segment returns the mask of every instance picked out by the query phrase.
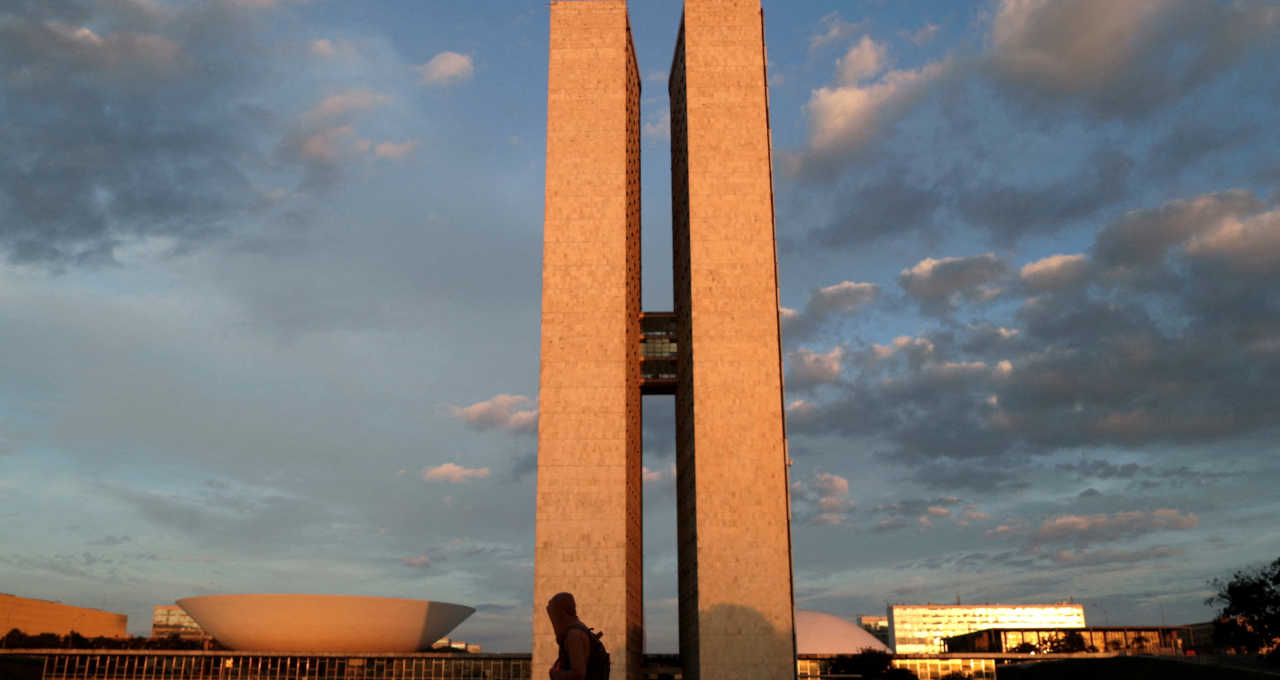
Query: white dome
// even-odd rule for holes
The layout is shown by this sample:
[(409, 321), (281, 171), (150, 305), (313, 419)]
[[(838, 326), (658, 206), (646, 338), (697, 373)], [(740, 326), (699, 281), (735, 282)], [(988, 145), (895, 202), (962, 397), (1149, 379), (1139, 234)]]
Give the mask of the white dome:
[(843, 618), (822, 612), (809, 610), (797, 610), (795, 616), (796, 650), (798, 654), (854, 654), (870, 649), (877, 651), (892, 652), (887, 646), (863, 628)]

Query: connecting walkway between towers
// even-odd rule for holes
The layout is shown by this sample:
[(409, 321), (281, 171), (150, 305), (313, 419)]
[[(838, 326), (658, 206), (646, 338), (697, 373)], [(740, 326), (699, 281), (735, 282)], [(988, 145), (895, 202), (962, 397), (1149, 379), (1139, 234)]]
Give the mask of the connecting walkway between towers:
[(678, 369), (677, 348), (678, 323), (674, 312), (643, 312), (640, 318), (641, 393), (647, 395), (675, 395)]

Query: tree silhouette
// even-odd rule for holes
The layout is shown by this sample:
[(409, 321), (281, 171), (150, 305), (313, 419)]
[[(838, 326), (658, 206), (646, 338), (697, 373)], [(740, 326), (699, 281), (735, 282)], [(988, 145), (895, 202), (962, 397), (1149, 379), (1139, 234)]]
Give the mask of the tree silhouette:
[(1256, 568), (1236, 571), (1229, 580), (1215, 579), (1209, 583), (1217, 592), (1205, 602), (1210, 605), (1221, 605), (1219, 620), (1215, 626), (1215, 640), (1230, 647), (1253, 653), (1276, 644), (1280, 637), (1280, 557), (1269, 564)]

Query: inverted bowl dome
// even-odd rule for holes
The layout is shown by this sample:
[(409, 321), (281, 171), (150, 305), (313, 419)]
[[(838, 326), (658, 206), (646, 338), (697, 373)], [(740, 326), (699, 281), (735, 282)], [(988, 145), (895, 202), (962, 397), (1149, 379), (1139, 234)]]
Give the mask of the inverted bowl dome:
[(202, 628), (224, 646), (234, 650), (289, 652), (362, 652), (405, 653), (426, 650), (473, 613), (474, 609), (463, 605), (423, 600), (337, 595), (275, 594), (235, 594), (184, 598), (176, 601)]

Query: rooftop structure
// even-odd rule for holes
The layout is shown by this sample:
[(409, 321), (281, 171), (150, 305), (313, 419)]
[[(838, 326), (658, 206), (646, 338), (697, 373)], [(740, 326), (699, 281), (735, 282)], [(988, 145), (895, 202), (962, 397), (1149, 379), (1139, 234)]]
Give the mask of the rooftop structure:
[(910, 605), (890, 605), (888, 609), (889, 636), (896, 654), (932, 654), (945, 652), (945, 638), (989, 628), (1083, 628), (1085, 624), (1083, 605), (1061, 602), (1052, 604)]
[(125, 637), (127, 633), (127, 615), (95, 609), (72, 606), (57, 602), (21, 597), (0, 593), (0, 635), (16, 628), (28, 635), (48, 634), (67, 635), (74, 632), (86, 637)]

